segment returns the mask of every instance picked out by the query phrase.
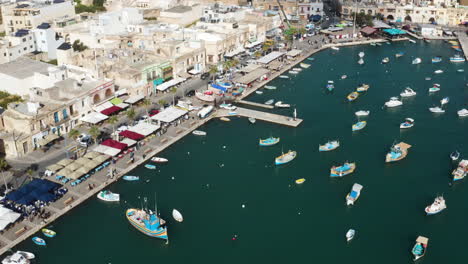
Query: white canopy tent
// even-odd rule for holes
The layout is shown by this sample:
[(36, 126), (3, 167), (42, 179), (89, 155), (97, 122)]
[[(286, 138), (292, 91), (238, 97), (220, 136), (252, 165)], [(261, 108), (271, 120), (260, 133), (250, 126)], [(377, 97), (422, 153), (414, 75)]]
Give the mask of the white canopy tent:
[(137, 141), (127, 138), (122, 139), (124, 140), (118, 141), (124, 144), (126, 144), (130, 147), (136, 144)]
[(121, 104), (117, 104), (116, 106), (121, 108), (124, 109), (130, 106), (128, 105), (130, 104), (124, 103), (119, 103)]
[(187, 113), (187, 111), (182, 109), (171, 106), (151, 117), (152, 120), (156, 120), (162, 122), (169, 123), (181, 117)]
[(284, 52), (281, 52), (275, 51), (268, 54), (257, 60), (257, 62), (263, 64), (267, 64), (274, 60), (279, 58), (280, 57), (284, 55)]
[(111, 156), (115, 156), (119, 154), (121, 151), (122, 150), (110, 147), (103, 145), (98, 145), (97, 147), (93, 149), (93, 151), (101, 153), (107, 155)]
[(96, 112), (100, 112), (113, 106), (114, 106), (111, 102), (107, 101), (109, 102), (106, 102), (97, 106), (94, 106), (93, 108)]
[(147, 123), (143, 123), (145, 122), (141, 123), (129, 128), (128, 130), (145, 136), (145, 137), (153, 133), (159, 129), (160, 127), (160, 126)]
[(16, 222), (17, 219), (22, 215), (4, 207), (0, 207), (0, 230), (4, 230), (9, 224)]
[(93, 124), (96, 124), (104, 120), (108, 119), (108, 116), (105, 115), (97, 112), (93, 112), (79, 119), (81, 120), (81, 121)]
[(167, 82), (165, 82), (157, 86), (156, 89), (160, 91), (164, 91), (171, 87), (176, 85), (186, 80), (185, 78), (177, 78), (170, 80)]
[(245, 52), (245, 49), (240, 47), (241, 48), (238, 48), (232, 51), (225, 54), (224, 57), (232, 57), (237, 55), (243, 52)]
[(137, 96), (132, 96), (125, 100), (125, 103), (133, 104), (145, 98), (144, 97), (143, 95), (135, 95)]
[(244, 45), (246, 46), (244, 47), (249, 49), (254, 47), (263, 43), (263, 41), (257, 41)]

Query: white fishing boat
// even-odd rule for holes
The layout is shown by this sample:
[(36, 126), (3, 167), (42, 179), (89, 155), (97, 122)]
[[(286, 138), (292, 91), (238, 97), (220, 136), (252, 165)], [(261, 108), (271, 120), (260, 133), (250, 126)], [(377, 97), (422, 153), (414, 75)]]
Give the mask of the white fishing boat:
[(275, 160), (275, 165), (281, 165), (289, 162), (293, 160), (297, 156), (297, 152), (295, 151), (291, 151), (291, 150), (286, 153), (282, 154), (282, 155), (277, 157)]
[(354, 115), (359, 116), (368, 116), (370, 113), (370, 111), (361, 110), (354, 113), (356, 114)]
[(151, 161), (155, 162), (156, 163), (164, 163), (168, 162), (168, 159), (160, 157), (153, 157), (152, 159), (151, 157)]
[(256, 94), (263, 94), (263, 92), (259, 90), (255, 91)]
[(275, 104), (275, 107), (282, 108), (289, 108), (290, 106), (290, 104), (286, 104), (281, 101), (277, 101)]
[(265, 84), (264, 88), (270, 90), (275, 90), (276, 88), (276, 86), (266, 85)]
[(385, 103), (385, 106), (390, 107), (388, 108), (393, 107), (399, 106), (403, 104), (404, 103), (397, 98), (399, 97), (391, 97), (390, 100)]
[(464, 72), (464, 69), (458, 69), (457, 72)]
[(292, 74), (298, 74), (299, 72), (294, 70), (290, 70), (289, 73)]
[(433, 215), (441, 212), (442, 211), (447, 208), (445, 201), (446, 200), (442, 197), (444, 196), (437, 196), (432, 204), (426, 207), (425, 210), (426, 214), (429, 215)]
[(319, 145), (319, 151), (330, 151), (334, 150), (340, 146), (340, 144), (338, 140), (334, 140), (336, 141), (330, 141), (326, 143), (323, 145)]
[(465, 62), (465, 58), (462, 56), (458, 54), (457, 54), (452, 57), (450, 57), (450, 62)]
[(416, 92), (412, 89), (410, 87), (406, 87), (408, 88), (404, 88), (406, 89), (401, 93), (400, 94), (401, 97), (411, 97), (416, 95)]
[(436, 106), (438, 107), (433, 107), (429, 108), (430, 111), (434, 113), (445, 113), (445, 110), (440, 107)]
[(330, 48), (337, 51), (339, 50), (339, 47), (334, 46), (332, 47)]
[(120, 201), (120, 196), (119, 194), (110, 192), (111, 191), (103, 190), (105, 191), (101, 191), (97, 194), (97, 198), (104, 201), (109, 202), (116, 202)]
[(384, 57), (386, 58), (382, 59), (382, 64), (386, 64), (390, 61), (388, 57)]
[(358, 87), (357, 87), (356, 91), (359, 92), (365, 92), (371, 87), (367, 84), (362, 84)]
[(363, 186), (357, 183), (356, 183), (352, 186), (352, 190), (347, 194), (346, 199), (346, 204), (349, 206), (354, 205), (354, 203), (360, 196), (361, 191), (363, 187)]
[(405, 129), (410, 128), (414, 126), (414, 119), (410, 118), (406, 118), (405, 121), (406, 122), (401, 123), (400, 126), (401, 129)]
[(280, 75), (279, 78), (285, 79), (289, 79), (289, 76), (285, 75)]
[(177, 221), (179, 222), (183, 222), (183, 218), (182, 214), (178, 211), (179, 210), (173, 209), (172, 214), (173, 218)]
[(362, 58), (358, 60), (358, 64), (362, 65), (363, 63), (364, 65), (364, 60)]
[(269, 99), (271, 100), (266, 101), (264, 104), (268, 105), (272, 105), (274, 103), (274, 99)]
[(7, 256), (6, 258), (2, 260), (2, 264), (30, 264), (30, 261), (23, 255), (17, 252), (16, 252), (11, 255)]
[(362, 58), (365, 56), (365, 53), (361, 51), (361, 52), (358, 53), (358, 55), (361, 59)]
[(300, 67), (304, 68), (305, 69), (306, 69), (308, 68), (312, 65), (304, 63), (300, 63)]
[(343, 75), (342, 74), (341, 79), (346, 79), (347, 77), (347, 75)]
[(208, 134), (204, 131), (198, 130), (194, 130), (192, 133), (192, 134), (200, 136), (205, 136)]
[(422, 59), (420, 58), (415, 58), (412, 62), (412, 64), (420, 64), (422, 61)]
[(355, 234), (355, 230), (353, 229), (349, 229), (346, 234), (346, 237), (348, 243), (350, 241), (354, 238)]
[(249, 117), (248, 120), (251, 124), (255, 124), (256, 123), (256, 119), (251, 117)]
[(442, 70), (438, 69), (440, 70), (436, 70), (435, 69), (434, 74), (439, 74), (443, 73), (443, 70)]
[(441, 100), (441, 105), (447, 104), (449, 101), (449, 97), (446, 97)]
[(464, 117), (468, 116), (468, 110), (464, 108), (465, 109), (462, 109), (458, 111), (457, 112), (458, 116), (460, 117)]

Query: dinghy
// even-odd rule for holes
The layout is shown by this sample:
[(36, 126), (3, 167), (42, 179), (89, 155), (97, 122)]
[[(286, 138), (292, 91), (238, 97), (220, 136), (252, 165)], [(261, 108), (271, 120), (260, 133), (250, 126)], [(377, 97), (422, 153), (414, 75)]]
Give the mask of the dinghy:
[(120, 201), (120, 195), (116, 193), (113, 193), (109, 191), (105, 190), (101, 191), (100, 191), (97, 196), (98, 199), (108, 202), (116, 202)]
[(220, 120), (225, 122), (229, 122), (231, 120), (229, 118), (225, 117), (221, 117)]
[(276, 86), (265, 85), (264, 88), (270, 90), (275, 90), (276, 88)]
[(458, 152), (457, 150), (455, 151), (450, 154), (450, 158), (454, 161), (458, 160), (460, 157), (460, 152)]
[(300, 63), (300, 66), (305, 69), (309, 68), (310, 66), (310, 64), (302, 63)]
[(249, 117), (248, 120), (251, 124), (255, 124), (256, 123), (256, 119), (251, 117)]
[(280, 138), (277, 138), (272, 137), (262, 140), (261, 138), (259, 141), (259, 145), (262, 146), (271, 146), (277, 144), (280, 140)]
[(348, 243), (350, 241), (354, 238), (355, 234), (355, 230), (353, 229), (349, 229), (346, 234), (346, 237)]
[(274, 99), (271, 99), (267, 101), (263, 104), (270, 105), (274, 103)]
[(155, 162), (156, 163), (164, 163), (168, 162), (168, 159), (160, 157), (153, 157), (152, 159), (151, 157), (151, 161)]
[(134, 176), (126, 175), (127, 176), (123, 176), (122, 178), (127, 181), (138, 181), (139, 179), (139, 177), (138, 176)]
[(352, 125), (352, 131), (356, 131), (361, 130), (367, 125), (367, 122), (365, 121), (360, 121)]
[(52, 230), (44, 228), (41, 230), (43, 234), (47, 237), (52, 238), (56, 236), (56, 232)]
[(294, 182), (297, 184), (301, 184), (305, 182), (305, 179), (303, 178), (299, 179), (298, 179)]
[(172, 214), (173, 218), (177, 221), (179, 222), (183, 222), (183, 218), (182, 214), (178, 211), (179, 210), (173, 209)]
[(370, 113), (370, 111), (367, 111), (362, 110), (355, 112), (355, 115), (358, 116), (368, 116)]
[(145, 166), (144, 167), (148, 169), (155, 170), (156, 168), (156, 166), (152, 164), (145, 164)]
[(45, 240), (39, 237), (33, 237), (32, 240), (36, 245), (45, 246), (46, 244)]
[(401, 123), (400, 126), (401, 129), (405, 129), (410, 128), (414, 126), (414, 119), (410, 118), (406, 118), (405, 121), (406, 122)]
[(207, 134), (205, 131), (195, 130), (192, 132), (192, 134), (200, 136), (206, 136)]
[(263, 94), (263, 92), (258, 90), (254, 92), (257, 94)]

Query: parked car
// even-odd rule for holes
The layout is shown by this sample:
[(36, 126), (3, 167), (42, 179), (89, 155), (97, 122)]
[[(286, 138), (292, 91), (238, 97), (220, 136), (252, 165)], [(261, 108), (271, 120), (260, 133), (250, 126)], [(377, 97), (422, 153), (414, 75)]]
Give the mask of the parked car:
[(202, 74), (201, 74), (200, 78), (203, 80), (208, 79), (210, 77), (210, 73), (206, 72)]
[(191, 97), (195, 95), (195, 91), (193, 90), (189, 91), (186, 93), (187, 98), (188, 97)]
[(149, 116), (151, 117), (159, 113), (161, 111), (154, 109), (149, 111)]
[(83, 133), (82, 134), (78, 136), (76, 140), (77, 140), (78, 144), (83, 147), (86, 147), (92, 143), (92, 139), (90, 135)]

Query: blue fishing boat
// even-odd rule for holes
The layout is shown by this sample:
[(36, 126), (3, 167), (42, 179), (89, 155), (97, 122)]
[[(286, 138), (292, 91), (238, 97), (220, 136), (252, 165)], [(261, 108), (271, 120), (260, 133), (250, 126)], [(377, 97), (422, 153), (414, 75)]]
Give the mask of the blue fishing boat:
[(399, 142), (401, 143), (395, 144), (391, 147), (389, 154), (388, 152), (386, 156), (386, 163), (398, 161), (403, 159), (407, 156), (408, 152), (408, 149), (412, 146), (408, 144), (403, 142)]
[(353, 123), (352, 130), (353, 131), (357, 131), (363, 129), (367, 124), (367, 122), (365, 121), (360, 121), (358, 122), (354, 124)]
[(330, 81), (332, 80), (328, 81), (327, 86), (326, 84), (326, 88), (330, 91), (332, 91), (334, 88), (334, 81)]
[(152, 210), (130, 208), (126, 212), (126, 217), (130, 224), (134, 227), (139, 231), (146, 235), (157, 238), (163, 239), (168, 241), (168, 235), (167, 231), (166, 222), (162, 219), (157, 216), (155, 212), (150, 211)]
[(319, 145), (319, 151), (331, 151), (339, 147), (340, 145), (339, 141), (335, 140), (336, 141), (330, 141), (323, 145)]
[(125, 175), (127, 176), (123, 176), (123, 179), (127, 181), (138, 181), (139, 179), (139, 177), (137, 176), (133, 176)]
[(433, 57), (431, 61), (433, 62), (431, 63), (440, 63), (442, 61), (442, 57), (438, 56), (434, 57)]
[(279, 141), (280, 143), (280, 138), (269, 137), (269, 138), (262, 140), (261, 138), (259, 141), (259, 145), (262, 146), (271, 146), (277, 144)]
[(356, 164), (354, 163), (349, 163), (347, 162), (342, 165), (337, 167), (335, 166), (332, 167), (330, 171), (330, 177), (340, 177), (353, 173), (356, 167)]
[(396, 58), (404, 56), (405, 53), (403, 52), (399, 52), (395, 54), (395, 57), (398, 57)]
[(297, 152), (295, 151), (291, 151), (291, 150), (284, 154), (283, 154), (275, 159), (275, 165), (280, 165), (285, 164), (293, 160), (297, 156)]
[(412, 253), (414, 257), (414, 261), (415, 261), (424, 256), (427, 250), (428, 244), (428, 238), (422, 236), (418, 236), (417, 240), (416, 238), (416, 243), (413, 248), (412, 251)]
[(42, 246), (45, 246), (46, 244), (45, 240), (39, 237), (33, 237), (32, 240), (35, 244)]
[(157, 169), (156, 168), (156, 166), (152, 164), (145, 164), (145, 168), (153, 170)]
[(452, 57), (450, 57), (450, 62), (465, 62), (465, 57), (464, 59), (461, 55), (457, 54)]

